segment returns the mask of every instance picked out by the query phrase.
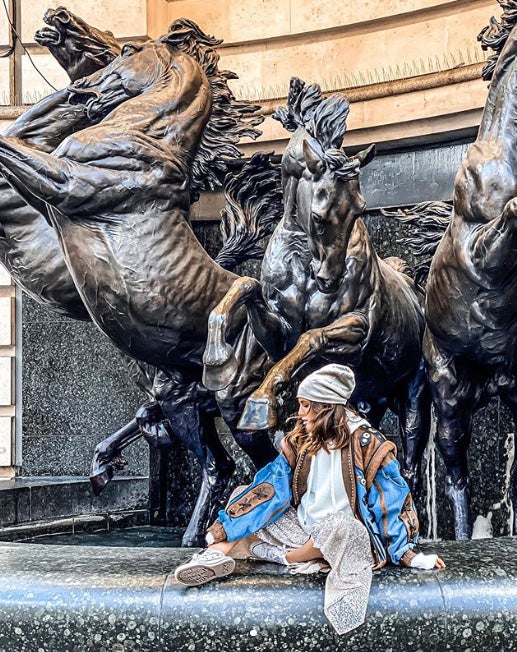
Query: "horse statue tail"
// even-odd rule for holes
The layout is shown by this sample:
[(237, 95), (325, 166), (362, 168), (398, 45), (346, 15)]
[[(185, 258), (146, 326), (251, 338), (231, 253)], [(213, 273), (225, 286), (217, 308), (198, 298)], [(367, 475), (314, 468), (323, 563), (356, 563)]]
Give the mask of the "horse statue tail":
[(237, 175), (228, 174), (225, 180), (225, 190), (226, 206), (221, 212), (221, 230), (223, 238), (223, 246), (215, 260), (220, 265), (226, 269), (233, 270), (237, 264), (246, 260), (262, 258), (265, 248), (265, 239), (270, 236), (282, 216), (283, 212), (280, 165), (272, 163), (270, 153), (259, 153), (254, 154)]
[(205, 127), (191, 166), (190, 173), (189, 188), (192, 202), (197, 200), (201, 191), (221, 187), (221, 180), (228, 169), (228, 163), (243, 156), (237, 146), (242, 138), (256, 139), (261, 133), (256, 127), (264, 121), (264, 116), (258, 113), (261, 107), (244, 100), (237, 100), (228, 86), (228, 80), (239, 78), (231, 71), (219, 70), (218, 65), (220, 57), (214, 48), (223, 41), (208, 35), (195, 23), (189, 19), (181, 18), (172, 23), (167, 34), (159, 39), (194, 58), (202, 68), (207, 76), (211, 88), (213, 105), (210, 119)]
[(381, 213), (387, 217), (394, 218), (400, 222), (415, 227), (410, 236), (406, 236), (396, 241), (408, 247), (419, 261), (413, 268), (415, 282), (423, 287), (427, 278), (432, 258), (436, 251), (446, 229), (450, 223), (453, 209), (451, 202), (433, 201), (426, 201), (405, 209), (389, 210), (381, 208)]
[(481, 48), (485, 51), (489, 49), (495, 51), (487, 60), (482, 72), (482, 78), (487, 81), (491, 80), (500, 54), (513, 28), (517, 23), (517, 0), (497, 0), (503, 11), (500, 22), (492, 15), (488, 26), (484, 27), (478, 35), (477, 39), (481, 44)]

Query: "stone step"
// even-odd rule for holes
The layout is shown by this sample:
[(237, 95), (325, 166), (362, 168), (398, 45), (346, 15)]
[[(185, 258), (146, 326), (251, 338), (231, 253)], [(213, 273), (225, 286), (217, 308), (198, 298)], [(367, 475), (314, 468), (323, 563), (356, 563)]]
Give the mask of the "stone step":
[(149, 479), (141, 476), (116, 476), (98, 498), (93, 494), (88, 477), (70, 476), (38, 476), (36, 477), (23, 477), (0, 481), (0, 528), (20, 524), (80, 515), (95, 514), (106, 514), (110, 512), (140, 510), (148, 508)]
[(366, 623), (349, 635), (337, 636), (323, 615), (324, 578), (319, 576), (293, 576), (283, 567), (261, 562), (237, 562), (236, 571), (230, 577), (195, 588), (185, 588), (174, 580), (173, 569), (188, 558), (193, 551), (175, 548), (149, 549), (0, 543), (0, 651), (55, 652), (94, 650), (98, 652), (150, 651), (205, 652), (228, 650), (267, 652), (282, 650), (293, 652), (352, 650), (370, 652), (429, 652), (451, 650), (494, 652), (514, 649), (517, 626), (517, 538), (501, 538), (464, 542), (442, 542), (423, 545), (424, 551), (437, 551), (447, 563), (446, 571), (420, 571), (391, 567), (375, 572)]

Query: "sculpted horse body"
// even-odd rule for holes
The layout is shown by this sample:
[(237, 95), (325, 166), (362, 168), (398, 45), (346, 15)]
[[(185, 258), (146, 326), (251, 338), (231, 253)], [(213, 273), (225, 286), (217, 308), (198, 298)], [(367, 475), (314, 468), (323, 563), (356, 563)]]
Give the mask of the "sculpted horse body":
[[(203, 184), (191, 171), (207, 168), (211, 160), (219, 167), (221, 150), (226, 157), (237, 151), (234, 145), (242, 135), (254, 135), (254, 107), (234, 101), (226, 84), (229, 74), (217, 71), (217, 55), (209, 46), (216, 42), (187, 21), (178, 21), (164, 39), (139, 45), (125, 44), (120, 58), (95, 75), (77, 82), (70, 89), (78, 103), (84, 103), (89, 120), (110, 113), (103, 121), (65, 139), (51, 156), (2, 137), (0, 145), (0, 168), (13, 187), (32, 205), (46, 204), (77, 289), (93, 320), (123, 352), (158, 368), (153, 391), (174, 431), (199, 458), (203, 471), (202, 488), (194, 516), (183, 541), (196, 544), (208, 520), (219, 505), (234, 464), (218, 440), (213, 421), (215, 402), (199, 385), (208, 314), (236, 277), (211, 260), (192, 232), (188, 220), (191, 198)], [(259, 466), (275, 455), (268, 438), (251, 442), (245, 433), (234, 435)], [(224, 129), (230, 122), (234, 129), (220, 149), (213, 145), (213, 126), (208, 121), (216, 115)], [(195, 158), (205, 136), (208, 143), (199, 162)], [(197, 49), (201, 64), (190, 54)]]
[[(516, 126), (517, 98), (514, 92), (517, 79), (517, 30), (514, 26), (517, 2), (501, 3), (505, 10), (501, 24), (494, 20), (480, 35), (488, 48), (493, 42), (499, 55), (491, 58), (489, 65), (493, 74), (488, 97), (476, 140), (471, 146), (455, 180), (453, 210), (450, 223), (432, 261), (426, 288), (426, 314), (427, 326), (424, 347), (433, 399), (436, 408), (438, 442), (445, 461), (447, 473), (447, 493), (453, 505), (456, 539), (470, 538), (468, 451), (473, 413), (492, 396), (498, 395), (510, 408), (517, 425), (517, 130)], [(517, 515), (517, 471), (514, 463), (511, 482), (511, 498)]]
[(365, 226), (361, 219), (365, 205), (359, 189), (359, 169), (373, 157), (372, 147), (350, 159), (339, 149), (344, 135), (348, 102), (338, 95), (323, 101), (316, 87), (305, 87), (293, 79), (288, 108), (278, 116), (291, 128), (298, 125), (283, 157), (285, 214), (269, 244), (263, 266), (262, 285), (252, 279), (239, 279), (210, 317), (209, 339), (205, 356), (205, 382), (213, 387), (222, 386), (231, 376), (233, 363), (231, 349), (227, 342), (227, 328), (236, 309), (244, 304), (249, 314), (249, 322), (259, 342), (277, 362), (248, 400), (240, 422), (241, 427), (259, 428), (276, 426), (277, 397), (297, 371), (305, 364), (317, 365), (328, 360), (350, 364), (354, 369), (358, 384), (352, 400), (376, 426), (389, 406), (400, 416), (404, 437), (406, 474), (414, 488), (418, 488), (420, 458), (427, 441), (429, 425), (429, 400), (425, 387), (421, 347), (424, 320), (419, 296), (410, 279), (375, 254)]
[[(15, 281), (30, 297), (65, 316), (88, 321), (89, 316), (67, 268), (56, 233), (40, 210), (28, 205), (18, 193), (2, 178), (0, 182), (0, 259)], [(35, 38), (40, 44), (49, 46), (52, 53), (65, 69), (72, 79), (77, 79), (103, 67), (118, 55), (120, 47), (113, 36), (89, 26), (81, 19), (62, 7), (55, 10), (48, 10), (44, 19), (48, 24), (37, 32)], [(7, 137), (18, 139), (28, 146), (50, 153), (70, 134), (91, 125), (84, 106), (69, 104), (70, 92), (64, 88), (41, 100), (22, 115), (4, 132)], [(46, 206), (38, 205), (42, 212), (46, 213)]]

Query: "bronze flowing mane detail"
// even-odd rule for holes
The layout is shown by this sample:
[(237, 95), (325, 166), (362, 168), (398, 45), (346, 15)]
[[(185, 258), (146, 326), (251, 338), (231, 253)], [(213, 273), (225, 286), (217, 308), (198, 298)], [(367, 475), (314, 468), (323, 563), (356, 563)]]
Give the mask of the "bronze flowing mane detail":
[(194, 58), (205, 72), (211, 88), (213, 105), (210, 118), (204, 129), (190, 169), (189, 189), (192, 203), (198, 199), (201, 192), (208, 189), (213, 190), (222, 185), (221, 179), (228, 170), (228, 161), (243, 157), (237, 146), (240, 140), (245, 137), (256, 139), (261, 132), (254, 128), (263, 122), (264, 117), (256, 114), (260, 107), (243, 100), (237, 100), (228, 85), (228, 80), (239, 78), (231, 71), (219, 70), (218, 65), (220, 55), (213, 48), (223, 42), (204, 33), (198, 25), (187, 19), (181, 18), (172, 23), (167, 34), (161, 40)]
[(265, 248), (264, 241), (273, 231), (282, 216), (283, 211), (280, 166), (271, 162), (271, 153), (254, 153), (238, 174), (229, 173), (225, 179), (225, 192), (226, 206), (221, 212), (221, 222), (220, 227), (223, 238), (223, 246), (216, 258), (216, 262), (226, 269), (233, 269), (236, 264), (252, 258), (262, 258)]
[(299, 127), (306, 129), (307, 133), (315, 139), (324, 151), (341, 147), (347, 127), (346, 122), (350, 109), (348, 100), (343, 95), (333, 95), (324, 99), (320, 87), (316, 84), (306, 85), (300, 78), (292, 77), (290, 86), (287, 107), (278, 107), (271, 116), (280, 122), (287, 131), (293, 132)]
[(417, 258), (417, 263), (409, 270), (418, 285), (424, 286), (428, 275), (432, 259), (445, 232), (451, 221), (453, 208), (451, 202), (435, 201), (425, 201), (404, 209), (380, 209), (383, 216), (390, 218), (394, 218), (402, 224), (410, 225), (412, 230), (410, 235), (397, 239), (398, 243), (410, 249)]
[(517, 24), (517, 0), (497, 0), (499, 5), (503, 8), (503, 11), (500, 22), (493, 16), (490, 18), (489, 25), (483, 28), (476, 39), (481, 43), (481, 48), (485, 50), (492, 49), (495, 53), (488, 58), (482, 72), (482, 78), (487, 81), (491, 80), (498, 60), (501, 52), (508, 39), (513, 27)]

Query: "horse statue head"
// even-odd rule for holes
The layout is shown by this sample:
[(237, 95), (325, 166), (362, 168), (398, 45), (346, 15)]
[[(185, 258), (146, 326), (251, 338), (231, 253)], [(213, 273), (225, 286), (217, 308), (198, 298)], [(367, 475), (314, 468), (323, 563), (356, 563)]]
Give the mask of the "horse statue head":
[(336, 291), (346, 271), (346, 253), (351, 233), (357, 219), (363, 214), (366, 204), (360, 190), (359, 177), (359, 169), (370, 162), (375, 154), (375, 145), (371, 146), (349, 158), (342, 149), (327, 149), (321, 156), (307, 140), (304, 144), (305, 161), (312, 185), (308, 226), (309, 246), (313, 257), (312, 270), (320, 292), (329, 293)]
[(84, 104), (90, 121), (95, 122), (107, 115), (116, 107), (129, 100), (148, 92), (155, 91), (157, 87), (166, 88), (177, 74), (174, 65), (174, 58), (168, 45), (159, 41), (148, 41), (141, 44), (130, 42), (125, 43), (118, 57), (112, 61), (109, 65), (95, 73), (76, 81), (69, 86), (70, 102)]
[(37, 43), (48, 48), (57, 61), (68, 73), (72, 81), (88, 75), (109, 64), (120, 52), (120, 46), (112, 33), (108, 31), (101, 31), (89, 25), (82, 19), (61, 6), (56, 9), (48, 9), (43, 18), (46, 25), (37, 31), (34, 38)]
[[(212, 47), (219, 44), (219, 40), (207, 35), (194, 23), (186, 19), (179, 19), (171, 25), (167, 34), (159, 39), (139, 44), (130, 42), (123, 46), (120, 56), (102, 70), (70, 85), (71, 103), (85, 103), (88, 116), (92, 122), (107, 115), (119, 106), (122, 113), (126, 110), (120, 105), (145, 94), (145, 103), (137, 110), (134, 104), (126, 112), (141, 117), (140, 124), (147, 120), (154, 137), (161, 129), (175, 143), (185, 142), (190, 130), (178, 122), (175, 134), (170, 124), (170, 113), (179, 114), (187, 106), (191, 106), (191, 119), (203, 122), (203, 128), (192, 139), (192, 159), (188, 162), (189, 172), (188, 182), (191, 201), (196, 201), (201, 190), (218, 188), (228, 169), (227, 162), (243, 156), (237, 146), (243, 137), (255, 139), (261, 132), (254, 128), (264, 120), (263, 116), (256, 115), (260, 107), (234, 97), (228, 85), (228, 80), (236, 77), (232, 72), (218, 70), (219, 55)], [(203, 88), (203, 98), (194, 96)], [(166, 117), (160, 124), (159, 111)]]

